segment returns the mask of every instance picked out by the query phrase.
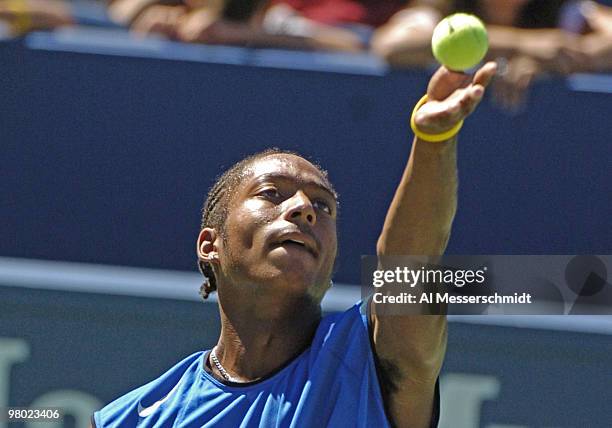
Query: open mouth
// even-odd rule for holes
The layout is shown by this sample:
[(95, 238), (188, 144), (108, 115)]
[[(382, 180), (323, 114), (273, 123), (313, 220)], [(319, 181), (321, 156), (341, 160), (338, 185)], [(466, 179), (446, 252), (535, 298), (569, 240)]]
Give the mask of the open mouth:
[(306, 242), (301, 240), (297, 238), (287, 238), (276, 244), (275, 247), (280, 247), (278, 246), (287, 247), (292, 247), (307, 251), (311, 255), (316, 258), (316, 254), (306, 243)]
[(282, 245), (289, 244), (291, 244), (298, 245), (307, 249), (307, 248), (304, 242), (296, 239), (288, 239), (281, 242)]

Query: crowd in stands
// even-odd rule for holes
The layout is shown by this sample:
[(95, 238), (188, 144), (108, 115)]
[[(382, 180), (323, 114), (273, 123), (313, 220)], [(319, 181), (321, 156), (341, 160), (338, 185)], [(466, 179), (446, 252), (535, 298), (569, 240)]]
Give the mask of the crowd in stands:
[(526, 90), (534, 79), (543, 74), (565, 75), (581, 72), (612, 72), (612, 7), (594, 1), (574, 0), (273, 0), (0, 0), (0, 21), (16, 36), (31, 31), (78, 25), (100, 25), (124, 27), (136, 35), (158, 37), (193, 43), (372, 53), (381, 57), (395, 68), (429, 67), (433, 62), (430, 44), (433, 29), (442, 17), (457, 11), (476, 13), (487, 25), (490, 42), (488, 58), (500, 61), (500, 75), (496, 80), (494, 91), (497, 100), (509, 109), (517, 108), (523, 103)]

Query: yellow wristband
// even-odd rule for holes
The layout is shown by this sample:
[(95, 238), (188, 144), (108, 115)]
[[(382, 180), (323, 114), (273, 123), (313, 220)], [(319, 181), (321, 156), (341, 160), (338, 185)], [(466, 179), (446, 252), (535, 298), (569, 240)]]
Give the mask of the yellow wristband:
[(27, 33), (32, 27), (32, 20), (25, 1), (23, 0), (10, 0), (7, 2), (7, 6), (10, 12), (14, 13), (15, 17), (13, 24), (14, 31), (19, 35)]
[(424, 95), (418, 102), (414, 108), (412, 114), (410, 122), (413, 131), (416, 137), (422, 140), (429, 142), (441, 142), (450, 139), (456, 135), (463, 126), (463, 120), (459, 122), (449, 130), (445, 132), (438, 134), (428, 134), (421, 131), (417, 128), (415, 121), (415, 117), (416, 113), (420, 107), (428, 101), (428, 96)]

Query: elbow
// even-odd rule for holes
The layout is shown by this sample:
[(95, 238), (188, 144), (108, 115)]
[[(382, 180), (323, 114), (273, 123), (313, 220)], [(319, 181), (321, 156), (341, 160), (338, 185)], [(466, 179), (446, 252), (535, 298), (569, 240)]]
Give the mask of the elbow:
[(434, 60), (427, 47), (423, 46), (410, 46), (406, 44), (396, 42), (382, 38), (374, 38), (371, 44), (371, 52), (381, 58), (391, 66), (396, 68), (421, 67), (429, 65)]
[(427, 9), (423, 10), (417, 8), (413, 10), (401, 12), (392, 18), (390, 22), (377, 30), (371, 40), (371, 52), (383, 59), (393, 67), (413, 67), (428, 66), (433, 60), (431, 49), (431, 39), (435, 26), (439, 19), (438, 14)]
[(394, 44), (389, 42), (388, 37), (379, 34), (375, 34), (371, 41), (370, 48), (371, 52), (383, 59), (387, 60), (392, 57), (396, 50)]
[(382, 235), (378, 240), (376, 246), (376, 254), (378, 257), (388, 255), (386, 240)]

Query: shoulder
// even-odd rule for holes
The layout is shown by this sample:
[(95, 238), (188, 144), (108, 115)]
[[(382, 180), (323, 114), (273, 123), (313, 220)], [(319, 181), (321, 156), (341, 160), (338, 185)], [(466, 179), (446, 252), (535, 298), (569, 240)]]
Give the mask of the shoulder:
[(333, 355), (342, 360), (349, 366), (362, 365), (372, 360), (372, 354), (370, 344), (368, 329), (368, 322), (365, 310), (365, 306), (362, 302), (358, 302), (346, 311), (338, 313), (329, 314), (323, 318), (317, 329), (311, 348), (313, 356), (321, 356), (322, 354)]
[(128, 426), (136, 426), (138, 419), (162, 403), (182, 385), (191, 383), (199, 372), (201, 359), (204, 352), (197, 352), (187, 357), (172, 367), (163, 374), (154, 380), (131, 391), (116, 399), (98, 411), (94, 412), (93, 419), (96, 428)]
[(343, 312), (330, 314), (324, 317), (319, 325), (313, 342), (322, 344), (341, 343), (354, 338), (355, 334), (360, 337), (367, 333), (368, 324), (366, 303), (361, 301)]

